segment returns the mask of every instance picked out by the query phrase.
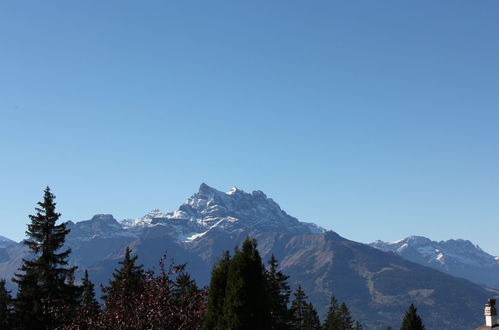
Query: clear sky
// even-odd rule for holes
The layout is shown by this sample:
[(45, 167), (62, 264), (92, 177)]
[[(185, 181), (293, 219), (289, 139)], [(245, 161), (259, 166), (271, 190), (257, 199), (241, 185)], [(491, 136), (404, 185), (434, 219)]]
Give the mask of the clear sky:
[(338, 1), (253, 0), (201, 1), (163, 0), (159, 1), (101, 0), (69, 1), (9, 0), (0, 2), (0, 235), (22, 240), (28, 219), (47, 184), (54, 190), (64, 220), (85, 220), (97, 213), (111, 213), (118, 219), (140, 217), (153, 208), (172, 212), (204, 182), (223, 191), (235, 186), (247, 191), (262, 190), (298, 219), (314, 222), (356, 241), (395, 240), (411, 235), (423, 235), (435, 240), (458, 238), (469, 239), (489, 252), (499, 256), (499, 5), (498, 0)]

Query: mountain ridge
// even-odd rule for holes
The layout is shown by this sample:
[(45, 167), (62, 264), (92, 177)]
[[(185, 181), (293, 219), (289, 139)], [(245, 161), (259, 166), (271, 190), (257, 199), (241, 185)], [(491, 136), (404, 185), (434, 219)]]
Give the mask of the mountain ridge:
[(499, 288), (499, 258), (488, 253), (483, 250), (477, 245), (468, 240), (462, 239), (452, 239), (437, 242), (422, 236), (410, 236), (403, 239), (392, 242), (384, 242), (380, 240), (370, 243), (370, 245), (381, 250), (394, 253), (401, 256), (410, 261), (433, 268), (457, 277), (460, 277), (495, 288)]
[[(221, 256), (223, 251), (231, 250), (249, 236), (256, 237), (262, 261), (274, 254), (280, 263), (280, 269), (289, 276), (290, 285), (294, 287), (301, 284), (322, 316), (326, 313), (330, 295), (334, 294), (338, 299), (347, 303), (355, 318), (361, 320), (366, 329), (384, 329), (387, 325), (398, 326), (409, 303), (416, 302), (428, 329), (467, 329), (482, 324), (482, 305), (493, 293), (478, 285), (463, 279), (458, 279), (434, 269), (411, 262), (393, 253), (388, 253), (362, 243), (351, 241), (334, 232), (311, 226), (289, 215), (261, 191), (247, 193), (235, 187), (225, 194), (202, 183), (201, 188), (174, 211), (169, 213), (153, 210), (141, 218), (118, 221), (110, 214), (99, 214), (88, 220), (77, 222), (67, 222), (71, 231), (67, 237), (66, 246), (72, 249), (69, 265), (78, 265), (80, 273), (86, 269), (96, 284), (106, 284), (127, 246), (132, 248), (146, 268), (157, 266), (158, 261), (165, 253), (180, 263), (187, 262), (189, 271), (200, 285), (208, 284), (213, 263)], [(0, 277), (10, 277), (27, 255), (26, 250), (21, 244), (0, 250)]]

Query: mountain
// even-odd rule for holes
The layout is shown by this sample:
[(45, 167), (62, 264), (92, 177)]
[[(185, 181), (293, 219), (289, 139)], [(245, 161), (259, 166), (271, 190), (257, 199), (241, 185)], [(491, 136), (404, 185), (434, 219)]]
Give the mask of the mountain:
[[(248, 236), (257, 237), (259, 250), (264, 261), (274, 253), (284, 272), (290, 276), (291, 287), (301, 284), (320, 313), (324, 318), (331, 293), (348, 304), (354, 317), (361, 320), (366, 329), (384, 329), (387, 325), (398, 326), (409, 304), (415, 302), (428, 329), (468, 329), (482, 324), (482, 308), (487, 298), (497, 293), (464, 279), (459, 279), (430, 268), (409, 261), (393, 253), (388, 253), (364, 244), (348, 240), (335, 233), (309, 223), (302, 222), (283, 211), (278, 204), (260, 191), (250, 193), (234, 188), (225, 193), (203, 184), (197, 192), (188, 199), (175, 211), (168, 213), (154, 210), (140, 218), (117, 221), (112, 215), (99, 214), (88, 220), (67, 223), (71, 231), (66, 240), (67, 246), (72, 248), (70, 264), (80, 266), (80, 272), (87, 268), (94, 283), (106, 284), (118, 262), (122, 258), (125, 247), (130, 246), (146, 267), (155, 267), (163, 255), (174, 258), (177, 263), (187, 263), (189, 271), (199, 284), (208, 285), (212, 265), (221, 255), (224, 250), (232, 250)], [(0, 263), (0, 277), (10, 278), (20, 264), (22, 257), (27, 257), (26, 249), (18, 244), (5, 249), (8, 258)]]
[(1, 236), (0, 237), (0, 249), (2, 249), (10, 247), (16, 244), (16, 242), (5, 237)]
[(413, 262), (439, 270), (457, 277), (461, 277), (477, 283), (486, 285), (495, 288), (499, 288), (499, 258), (491, 255), (482, 250), (479, 246), (474, 244), (468, 240), (459, 239), (436, 242), (425, 237), (417, 236), (411, 236), (398, 241), (392, 242), (375, 241), (369, 245), (381, 250), (395, 253)]

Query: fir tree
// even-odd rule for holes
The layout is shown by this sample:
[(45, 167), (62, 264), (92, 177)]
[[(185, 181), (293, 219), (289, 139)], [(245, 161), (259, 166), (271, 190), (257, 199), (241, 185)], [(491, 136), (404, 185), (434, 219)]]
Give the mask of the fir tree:
[[(129, 298), (140, 291), (141, 282), (144, 276), (144, 272), (142, 264), (138, 266), (134, 264), (138, 258), (138, 256), (131, 257), (131, 249), (126, 246), (124, 259), (118, 263), (122, 266), (118, 269), (114, 270), (113, 277), (109, 282), (109, 286), (104, 289), (104, 294), (103, 298), (106, 303), (106, 309), (114, 308), (113, 301), (117, 301), (123, 298)], [(108, 299), (110, 295), (114, 299)]]
[(298, 330), (303, 329), (304, 321), (306, 316), (308, 303), (307, 302), (307, 297), (300, 284), (298, 286), (294, 293), (293, 292), (294, 298), (291, 305), (290, 309), (291, 319), (289, 323), (291, 329)]
[(184, 297), (188, 297), (192, 295), (193, 294), (197, 293), (198, 289), (195, 280), (192, 279), (189, 273), (183, 272), (181, 272), (177, 277), (175, 280), (174, 285), (174, 289), (175, 297), (176, 299), (180, 299)]
[(10, 295), (10, 292), (6, 290), (5, 283), (6, 283), (4, 279), (1, 279), (0, 282), (0, 329), (10, 329), (11, 325), (10, 323), (11, 319), (12, 305), (12, 299)]
[(290, 317), (288, 306), (290, 294), (290, 288), (287, 282), (289, 277), (280, 271), (277, 270), (278, 266), (278, 262), (273, 253), (268, 262), (269, 266), (265, 273), (267, 291), (269, 298), (270, 310), (272, 321), (272, 329), (287, 329)]
[(349, 310), (347, 306), (344, 302), (342, 302), (339, 309), (338, 313), (340, 322), (341, 329), (349, 329), (347, 330), (353, 329), (354, 323)]
[(82, 289), (81, 308), (86, 310), (88, 313), (95, 314), (99, 313), (100, 307), (95, 297), (94, 285), (89, 279), (88, 271), (86, 269), (82, 281)]
[(340, 330), (341, 328), (341, 321), (339, 313), (339, 305), (337, 299), (333, 296), (331, 296), (330, 300), (330, 304), (328, 308), (328, 312), (326, 318), (322, 327), (323, 330)]
[(56, 224), (60, 216), (55, 209), (56, 204), (54, 201), (55, 197), (48, 186), (44, 192), (43, 201), (38, 203), (35, 215), (30, 215), (31, 222), (25, 234), (29, 237), (23, 242), (28, 248), (34, 257), (28, 260), (24, 259), (19, 273), (15, 274), (14, 282), (18, 283), (18, 291), (14, 306), (14, 314), (17, 327), (28, 329), (50, 328), (54, 325), (53, 311), (61, 308), (68, 309), (77, 304), (76, 286), (71, 281), (76, 267), (66, 267), (71, 250), (67, 249), (62, 252), (57, 252), (63, 247), (66, 235), (70, 232), (65, 223)]
[(271, 329), (270, 310), (267, 303), (268, 299), (265, 289), (264, 268), (262, 264), (255, 239), (248, 238), (243, 242), (241, 251), (236, 251), (230, 263), (225, 293), (224, 308), (224, 320), (228, 329), (235, 329), (239, 330), (250, 329)]
[(417, 309), (415, 308), (414, 304), (411, 304), (408, 310), (405, 315), (402, 323), (401, 330), (425, 330), (422, 320), (417, 313)]
[(361, 323), (359, 321), (355, 321), (355, 324), (353, 329), (356, 330), (361, 330), (363, 329)]
[(220, 259), (215, 264), (212, 271), (208, 296), (208, 303), (206, 316), (203, 325), (203, 329), (208, 330), (220, 330), (226, 328), (224, 323), (223, 312), (225, 297), (225, 291), (227, 283), (230, 261), (230, 256), (229, 251), (225, 251)]
[(305, 310), (304, 318), (302, 328), (304, 330), (317, 330), (321, 329), (320, 320), (316, 311), (312, 303), (308, 303)]

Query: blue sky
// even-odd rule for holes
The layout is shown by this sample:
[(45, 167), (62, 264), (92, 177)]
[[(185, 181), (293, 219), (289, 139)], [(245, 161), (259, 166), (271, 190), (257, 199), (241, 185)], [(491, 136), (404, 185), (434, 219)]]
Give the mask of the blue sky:
[(51, 185), (64, 220), (85, 220), (97, 213), (112, 213), (118, 219), (142, 216), (154, 207), (170, 212), (197, 190), (202, 181), (223, 191), (235, 185), (247, 191), (260, 189), (276, 200), (287, 212), (305, 221), (312, 221), (356, 241), (395, 240), (415, 233), (435, 239), (466, 238), (499, 256), (497, 226), (499, 219), (499, 5), (498, 1), (370, 1), (164, 1), (25, 1), (1, 1), (0, 7), (0, 235), (22, 240), (28, 218), (46, 185)]

